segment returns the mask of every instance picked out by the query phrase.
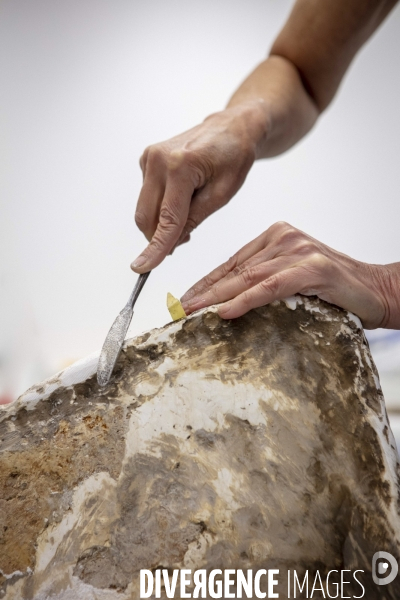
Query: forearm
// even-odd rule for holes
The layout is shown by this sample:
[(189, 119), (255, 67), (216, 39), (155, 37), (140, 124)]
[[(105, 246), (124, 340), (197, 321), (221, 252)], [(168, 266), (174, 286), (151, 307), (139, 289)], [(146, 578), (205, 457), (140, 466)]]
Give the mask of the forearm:
[(234, 94), (225, 110), (207, 117), (203, 123), (173, 138), (146, 148), (140, 162), (144, 178), (135, 216), (136, 223), (149, 241), (149, 245), (132, 264), (133, 271), (143, 273), (155, 268), (176, 246), (189, 240), (192, 232), (207, 217), (227, 203), (241, 187), (255, 159), (275, 156), (290, 148), (306, 134), (332, 99), (348, 66), (357, 51), (373, 32), (394, 4), (394, 0), (297, 0), (288, 21), (272, 46), (271, 55), (254, 70)]
[(320, 114), (331, 102), (349, 65), (357, 52), (377, 28), (395, 4), (396, 0), (322, 0), (297, 0), (287, 22), (272, 46), (270, 56), (255, 69), (236, 91), (228, 104), (228, 108), (234, 107), (238, 110), (243, 106), (243, 118), (248, 124), (256, 145), (256, 158), (263, 158), (277, 155), (288, 149), (298, 141), (310, 130)]
[(318, 118), (319, 110), (313, 100), (305, 89), (296, 67), (288, 60), (279, 56), (270, 56), (257, 67), (241, 85), (229, 101), (227, 108), (236, 107), (238, 111), (243, 106), (243, 119), (247, 120), (255, 138), (256, 146), (256, 158), (265, 158), (277, 155), (288, 149), (303, 137), (312, 127)]

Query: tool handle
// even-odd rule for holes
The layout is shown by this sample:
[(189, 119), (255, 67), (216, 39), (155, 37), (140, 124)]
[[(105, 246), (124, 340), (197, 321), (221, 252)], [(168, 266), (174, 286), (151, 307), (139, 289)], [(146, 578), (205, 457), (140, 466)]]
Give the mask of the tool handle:
[(148, 272), (140, 275), (130, 296), (126, 306), (129, 307), (133, 308), (138, 297), (151, 271)]

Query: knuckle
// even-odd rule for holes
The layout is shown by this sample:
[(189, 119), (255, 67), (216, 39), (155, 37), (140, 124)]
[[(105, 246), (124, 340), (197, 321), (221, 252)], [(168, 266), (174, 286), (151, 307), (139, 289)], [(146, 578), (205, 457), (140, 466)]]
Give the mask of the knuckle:
[(169, 151), (167, 157), (167, 169), (170, 171), (175, 171), (182, 168), (192, 164), (194, 159), (194, 155), (193, 151), (188, 149), (184, 147), (180, 147)]
[[(170, 175), (176, 172), (189, 178), (195, 189), (203, 188), (207, 181), (212, 181), (215, 169), (214, 160), (209, 156), (209, 152), (201, 152), (195, 147), (191, 147), (187, 145), (180, 145), (177, 147), (166, 147), (163, 154), (164, 158), (164, 163)], [(213, 197), (214, 202), (221, 206), (227, 202), (226, 194), (220, 192), (217, 199)]]
[(286, 244), (291, 244), (298, 241), (300, 239), (301, 239), (304, 234), (295, 228), (291, 226), (287, 227), (281, 231), (280, 237), (280, 241)]
[(203, 282), (205, 289), (213, 287), (214, 283), (215, 283), (213, 279), (210, 275), (208, 275), (204, 277)]
[(159, 218), (159, 222), (161, 227), (165, 229), (175, 228), (180, 225), (180, 221), (179, 216), (175, 210), (170, 206), (163, 206), (160, 211)]
[(180, 152), (182, 157), (182, 162), (186, 164), (191, 164), (196, 161), (198, 153), (193, 149), (190, 148), (186, 146), (182, 148)]
[(293, 227), (287, 222), (282, 220), (277, 222), (276, 223), (275, 225), (281, 229), (287, 229)]
[(245, 267), (243, 263), (239, 265), (236, 265), (231, 271), (233, 277), (240, 277), (245, 269)]
[(237, 266), (238, 260), (238, 256), (239, 255), (235, 254), (226, 261), (222, 266), (222, 277), (230, 276), (234, 276), (234, 272)]
[(326, 256), (319, 252), (314, 252), (310, 258), (310, 263), (313, 269), (320, 273), (326, 273), (330, 271), (332, 265), (330, 259)]
[(302, 254), (311, 254), (316, 252), (316, 247), (315, 243), (310, 240), (304, 239), (299, 242), (296, 248), (297, 252), (301, 253)]
[(151, 167), (159, 168), (162, 163), (164, 163), (165, 157), (165, 153), (159, 145), (154, 145), (149, 147), (144, 151), (147, 152), (146, 158), (146, 162), (150, 168)]
[(160, 252), (164, 250), (165, 245), (160, 237), (160, 233), (156, 233), (152, 238), (150, 242), (150, 247), (157, 252)]
[(287, 230), (292, 228), (292, 226), (288, 223), (284, 221), (279, 221), (275, 223), (270, 227), (270, 230), (278, 233), (282, 233)]
[(264, 233), (264, 242), (267, 243), (272, 240), (276, 243), (283, 242), (290, 242), (298, 236), (301, 232), (292, 226), (288, 223), (284, 221), (278, 221), (269, 227)]
[(231, 271), (235, 269), (238, 263), (238, 257), (237, 253), (236, 253), (228, 259), (228, 260), (225, 264), (228, 271)]
[(243, 283), (246, 287), (250, 287), (254, 284), (256, 277), (256, 271), (253, 266), (243, 270), (241, 277)]
[(274, 275), (263, 281), (259, 284), (263, 292), (274, 295), (278, 293), (280, 286), (281, 281), (279, 275)]
[(137, 210), (135, 214), (135, 222), (140, 231), (144, 231), (148, 229), (149, 227), (149, 220), (147, 216), (144, 212)]

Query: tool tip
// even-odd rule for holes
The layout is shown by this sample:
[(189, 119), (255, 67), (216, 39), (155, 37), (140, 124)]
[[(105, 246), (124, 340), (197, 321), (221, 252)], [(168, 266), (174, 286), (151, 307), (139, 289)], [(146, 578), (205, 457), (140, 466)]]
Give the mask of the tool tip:
[(110, 378), (107, 373), (102, 372), (98, 372), (97, 375), (97, 381), (99, 386), (103, 388), (108, 384)]

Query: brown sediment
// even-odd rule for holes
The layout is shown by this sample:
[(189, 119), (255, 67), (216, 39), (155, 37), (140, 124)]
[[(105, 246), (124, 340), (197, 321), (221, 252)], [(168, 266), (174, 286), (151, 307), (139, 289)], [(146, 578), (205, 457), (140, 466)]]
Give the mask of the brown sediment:
[(12, 432), (7, 430), (7, 420), (3, 420), (0, 426), (0, 497), (3, 527), (0, 546), (0, 565), (4, 574), (19, 571), (26, 574), (28, 568), (33, 569), (35, 565), (36, 541), (40, 533), (46, 528), (60, 521), (71, 506), (73, 488), (93, 473), (107, 471), (114, 479), (119, 476), (124, 450), (124, 435), (126, 431), (126, 411), (120, 406), (96, 406), (94, 415), (87, 403), (87, 391), (95, 384), (91, 382), (73, 390), (60, 389), (47, 399), (41, 402), (35, 411), (20, 409), (12, 422), (15, 428)]
[[(169, 337), (148, 334), (125, 347), (109, 386), (100, 391), (93, 377), (68, 389), (60, 387), (30, 410), (22, 404), (18, 412), (0, 415), (0, 505), (5, 516), (0, 522), (0, 567), (5, 574), (32, 569), (33, 575), (27, 578), (24, 598), (32, 598), (48, 575), (46, 570), (35, 580), (35, 567), (46, 530), (52, 532), (74, 508), (74, 494), (95, 473), (108, 473), (114, 484), (104, 492), (112, 505), (104, 509), (101, 493), (89, 494), (80, 525), (58, 542), (51, 591), (60, 595), (66, 584), (63, 561), (69, 560), (75, 578), (96, 588), (113, 590), (125, 599), (140, 569), (177, 568), (187, 563), (202, 568), (275, 568), (319, 569), (321, 574), (335, 568), (360, 568), (370, 574), (370, 558), (377, 548), (398, 554), (397, 519), (399, 511), (399, 478), (388, 470), (389, 432), (382, 394), (374, 380), (377, 374), (362, 330), (340, 309), (313, 298), (291, 311), (282, 303), (257, 309), (238, 319), (224, 322), (214, 311), (204, 311), (176, 325), (165, 327)], [(185, 373), (190, 373), (187, 401), (191, 411), (173, 414), (174, 425), (164, 433), (161, 420), (173, 417), (161, 411), (171, 393), (185, 403)], [(139, 450), (131, 450), (142, 432), (134, 426), (146, 404), (156, 432)], [(221, 398), (221, 386), (235, 398), (240, 396), (239, 415)], [(199, 425), (195, 412), (201, 404), (201, 411), (210, 411), (212, 426)], [(215, 397), (205, 397), (203, 382), (215, 385)], [(2, 580), (3, 591), (14, 586), (13, 580)], [(379, 598), (373, 586), (368, 587), (369, 598)], [(96, 519), (103, 524), (100, 534), (96, 529)], [(72, 551), (68, 535), (75, 536)], [(220, 403), (224, 414), (217, 418)]]

